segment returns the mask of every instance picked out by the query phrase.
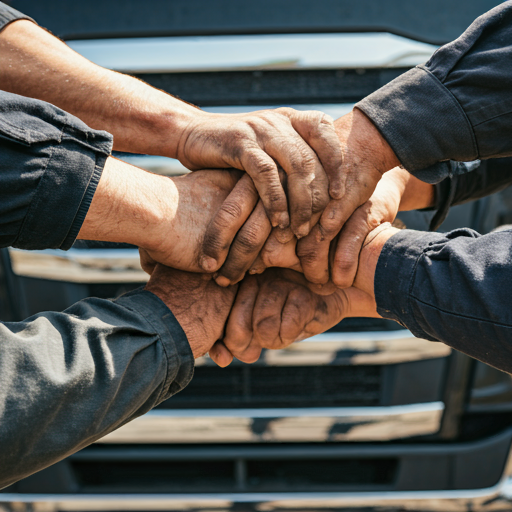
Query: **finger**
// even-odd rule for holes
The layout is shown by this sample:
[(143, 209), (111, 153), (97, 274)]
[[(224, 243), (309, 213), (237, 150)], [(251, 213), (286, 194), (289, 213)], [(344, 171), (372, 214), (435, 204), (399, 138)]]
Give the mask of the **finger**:
[(141, 248), (139, 248), (140, 261), (142, 269), (148, 274), (151, 275), (156, 267), (157, 263), (148, 253), (145, 249)]
[(342, 204), (342, 200), (331, 200), (324, 211), (319, 221), (312, 229), (310, 234), (306, 237), (298, 242), (297, 247), (297, 253), (306, 279), (312, 283), (319, 284), (324, 284), (328, 282), (330, 277), (329, 258), (330, 243), (342, 228), (344, 220)]
[(282, 347), (282, 342), (280, 338), (281, 320), (282, 311), (289, 293), (290, 289), (297, 285), (280, 279), (265, 281), (259, 292), (254, 305), (253, 316), (253, 338), (252, 343), (256, 343), (259, 346), (270, 349), (277, 349)]
[(264, 205), (265, 209), (273, 227), (278, 226), (285, 228), (289, 226), (290, 222), (288, 211), (288, 205), (286, 195), (280, 180), (277, 166), (273, 159), (261, 149), (253, 149), (244, 152), (241, 157), (241, 163), (254, 182), (255, 186)]
[[(252, 340), (253, 335), (252, 324), (252, 319), (254, 306), (259, 290), (257, 278), (253, 276), (248, 276), (242, 283), (239, 288), (234, 304), (227, 322), (224, 336), (223, 343), (233, 356), (242, 361), (247, 362), (253, 362), (244, 358), (244, 354), (248, 348)], [(251, 355), (256, 356), (250, 350), (247, 355), (250, 360)], [(259, 356), (258, 352), (255, 361)]]
[(367, 235), (373, 228), (368, 222), (369, 213), (365, 205), (355, 211), (340, 233), (337, 244), (332, 265), (332, 280), (334, 284), (340, 288), (347, 288), (352, 286), (357, 273), (360, 252)]
[(342, 152), (339, 138), (336, 133), (333, 120), (330, 116), (324, 113), (316, 111), (306, 111), (300, 112), (287, 108), (277, 109), (289, 118), (294, 128), (316, 153), (329, 179), (329, 192), (332, 199), (340, 199), (344, 194), (344, 188), (341, 171), (342, 165)]
[(226, 258), (232, 241), (235, 237), (240, 228), (251, 214), (257, 204), (258, 198), (258, 193), (251, 178), (247, 175), (243, 175), (237, 183), (209, 224), (204, 235), (201, 253), (198, 258), (200, 267), (207, 272), (212, 272), (216, 271)]
[(297, 340), (307, 337), (306, 330), (307, 326), (317, 313), (316, 308), (317, 302), (316, 298), (306, 287), (302, 286), (291, 291), (286, 298), (286, 301), (282, 308), (281, 316), (280, 337), (283, 346), (287, 346)]
[(287, 193), (289, 201), (290, 223), (293, 233), (299, 238), (306, 236), (310, 230), (310, 223), (313, 212), (323, 209), (329, 203), (328, 178), (316, 154), (290, 125), (288, 131), (283, 127), (279, 134), (269, 139), (264, 146), (267, 152), (277, 161), (287, 174)]
[(273, 230), (259, 254), (258, 258), (252, 266), (252, 269), (276, 267), (287, 268), (300, 268), (300, 261), (296, 254), (297, 239), (295, 237), (286, 243), (281, 243), (278, 239), (276, 235), (277, 230)]
[(211, 348), (209, 352), (210, 358), (219, 366), (223, 368), (228, 366), (233, 360), (233, 356), (229, 350), (226, 347), (222, 341), (217, 341)]
[(232, 244), (227, 257), (216, 278), (216, 282), (221, 286), (226, 286), (239, 282), (256, 259), (271, 232), (272, 227), (268, 219), (262, 202), (260, 200), (249, 218), (241, 228), (237, 234)]

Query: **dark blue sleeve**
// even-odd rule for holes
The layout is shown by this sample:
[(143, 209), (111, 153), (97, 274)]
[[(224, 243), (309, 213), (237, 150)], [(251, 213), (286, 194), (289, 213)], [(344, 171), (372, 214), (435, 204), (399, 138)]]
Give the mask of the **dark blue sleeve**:
[(391, 237), (384, 246), (378, 261), (374, 282), (378, 313), (384, 317), (395, 320), (408, 328), (417, 337), (443, 342), (454, 348), (501, 370), (512, 373), (512, 230), (499, 231), (482, 236), (469, 229), (461, 229), (444, 234), (403, 230)]
[(0, 91), (0, 247), (12, 246), (24, 249), (39, 249), (52, 248), (69, 249), (76, 238), (84, 220), (94, 194), (107, 158), (111, 152), (114, 137), (106, 132), (91, 129), (77, 118), (46, 102)]
[(0, 2), (0, 31), (11, 22), (21, 19), (26, 19), (31, 21), (35, 21), (33, 19), (16, 10), (2, 2)]
[(166, 305), (149, 291), (137, 290), (114, 301), (91, 298), (79, 302), (63, 312), (45, 312), (18, 323), (0, 323), (0, 489), (9, 485), (70, 455), (148, 411), (186, 386), (192, 378), (194, 366), (193, 355), (184, 332)]
[[(466, 161), (496, 157), (512, 156), (512, 68), (509, 64), (512, 60), (512, 1), (503, 3), (480, 17), (456, 40), (440, 48), (426, 64), (412, 69), (369, 96), (356, 105), (372, 120), (393, 149), (404, 167), (421, 179), (430, 183), (438, 182), (446, 177), (447, 167), (444, 174), (434, 164), (447, 160)], [(422, 170), (431, 168), (428, 173)]]

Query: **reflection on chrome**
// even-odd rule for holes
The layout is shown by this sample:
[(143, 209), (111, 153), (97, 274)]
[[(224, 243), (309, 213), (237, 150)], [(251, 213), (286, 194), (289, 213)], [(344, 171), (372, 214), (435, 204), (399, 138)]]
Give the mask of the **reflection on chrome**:
[(28, 251), (9, 248), (12, 269), (15, 274), (21, 276), (77, 283), (145, 283), (149, 276), (141, 269), (138, 249), (72, 249), (68, 251), (54, 250)]
[(228, 442), (232, 443), (263, 442), (372, 441), (387, 441), (422, 435), (432, 434), (438, 431), (444, 407), (442, 401), (432, 403), (385, 407), (293, 408), (252, 409), (154, 410), (122, 427), (103, 438), (98, 442), (109, 443), (203, 443)]
[[(251, 503), (253, 512), (313, 512), (341, 510), (348, 507), (352, 510), (383, 512), (390, 512), (395, 508), (405, 512), (503, 512), (512, 510), (512, 478), (505, 476), (499, 484), (490, 488), (471, 490), (453, 490), (386, 492), (343, 492), (253, 493), (185, 494), (76, 494), (49, 495), (41, 494), (0, 494), (0, 508), (4, 502), (8, 510), (17, 511), (50, 512), (69, 511), (84, 512), (93, 510), (98, 511), (179, 511), (202, 512), (206, 511), (231, 512), (242, 509), (236, 504)], [(23, 508), (24, 503), (30, 504), (30, 508)]]
[(124, 72), (145, 73), (256, 70), (369, 68), (386, 67), (412, 67), (428, 60), (438, 47), (388, 33), (335, 33), (331, 34), (294, 34), (167, 37), (83, 40), (67, 41), (69, 46), (90, 60), (104, 67)]

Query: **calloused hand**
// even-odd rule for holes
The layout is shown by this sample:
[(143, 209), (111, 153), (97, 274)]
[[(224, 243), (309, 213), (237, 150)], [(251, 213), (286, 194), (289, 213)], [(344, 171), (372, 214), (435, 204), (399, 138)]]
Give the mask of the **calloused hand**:
[[(302, 274), (286, 269), (268, 269), (262, 275), (246, 277), (239, 286), (239, 290), (228, 320), (224, 337), (222, 343), (217, 343), (215, 347), (222, 356), (226, 348), (235, 358), (250, 364), (258, 359), (263, 348), (272, 349), (284, 348), (292, 343), (325, 331), (346, 317), (353, 316), (377, 316), (374, 299), (369, 295), (356, 288), (338, 290), (329, 295), (320, 295), (313, 292)], [(210, 351), (210, 356), (216, 361), (218, 356), (215, 352)], [(219, 358), (223, 364), (227, 360)]]
[[(178, 321), (185, 333), (195, 358), (202, 356), (210, 350), (217, 340), (222, 338), (226, 322), (237, 291), (237, 286), (233, 286), (222, 288), (213, 281), (210, 275), (185, 272), (177, 270), (159, 264), (155, 267), (145, 288), (159, 297), (170, 309)], [(224, 367), (231, 362), (232, 357), (224, 347), (218, 346), (215, 355), (217, 364)]]
[[(297, 111), (290, 108), (280, 108), (245, 114), (199, 114), (187, 127), (181, 137), (178, 146), (178, 157), (185, 166), (192, 170), (211, 167), (234, 168), (246, 171), (253, 180), (262, 202), (262, 208), (267, 214), (272, 226), (279, 226), (284, 229), (290, 226), (293, 233), (299, 238), (309, 234), (311, 227), (311, 218), (315, 212), (323, 211), (330, 197), (341, 198), (343, 193), (342, 178), (339, 172), (342, 162), (342, 156), (339, 141), (331, 118), (324, 113), (312, 111)], [(205, 246), (201, 259), (203, 270), (210, 272), (217, 270), (223, 261), (222, 253), (226, 248), (219, 243), (219, 247)], [(210, 238), (217, 239), (217, 233), (222, 232), (224, 221), (222, 217), (210, 227)], [(288, 180), (286, 194), (279, 177), (279, 166), (285, 171)]]

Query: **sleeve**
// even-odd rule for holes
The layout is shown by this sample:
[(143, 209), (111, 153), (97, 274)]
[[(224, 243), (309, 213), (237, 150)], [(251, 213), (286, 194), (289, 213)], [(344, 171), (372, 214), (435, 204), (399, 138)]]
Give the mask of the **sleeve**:
[(7, 486), (64, 458), (146, 412), (185, 387), (192, 378), (194, 359), (185, 334), (168, 308), (152, 293), (138, 289), (114, 301), (87, 299), (79, 302), (62, 313), (42, 313), (20, 323), (0, 323), (0, 450), (2, 462), (0, 466), (0, 488)]
[(442, 162), (458, 169), (461, 165), (466, 167), (467, 173), (449, 171), (449, 177), (436, 185), (436, 212), (431, 221), (430, 230), (437, 230), (448, 214), (450, 207), (485, 197), (505, 189), (512, 184), (512, 158), (489, 159), (482, 162), (471, 162), (472, 168), (467, 167), (471, 165), (463, 162)]
[(512, 287), (512, 230), (505, 230), (481, 236), (471, 229), (459, 229), (446, 234), (403, 230), (391, 237), (384, 246), (378, 261), (374, 281), (377, 310), (382, 317), (397, 321), (409, 329), (415, 336), (434, 341), (440, 341), (479, 360), (512, 374), (512, 308), (510, 304), (510, 291)]
[(11, 22), (21, 19), (29, 20), (34, 22), (34, 20), (9, 6), (2, 2), (0, 2), (0, 31)]
[(112, 151), (113, 137), (106, 132), (91, 129), (77, 118), (46, 102), (0, 91), (0, 247), (12, 246), (24, 249), (60, 248), (65, 250), (71, 247), (83, 223), (102, 173), (106, 160)]
[(512, 69), (508, 64), (512, 59), (512, 2), (507, 1), (478, 18), (458, 39), (440, 48), (426, 64), (410, 70), (355, 105), (368, 116), (386, 139), (405, 168), (424, 181), (434, 183), (446, 178), (431, 170), (430, 174), (424, 170), (439, 162), (448, 160), (467, 161), (512, 155), (512, 100), (510, 93), (512, 86)]

